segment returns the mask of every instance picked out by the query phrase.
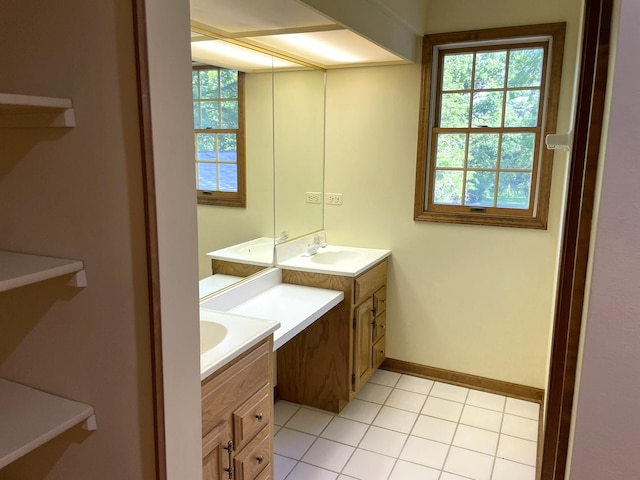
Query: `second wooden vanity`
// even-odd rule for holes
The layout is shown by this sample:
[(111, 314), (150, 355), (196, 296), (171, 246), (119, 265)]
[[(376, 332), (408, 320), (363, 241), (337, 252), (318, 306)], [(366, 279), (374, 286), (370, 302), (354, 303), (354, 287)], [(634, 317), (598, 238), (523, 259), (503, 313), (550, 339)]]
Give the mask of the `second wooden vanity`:
[(344, 301), (277, 350), (277, 378), (276, 393), (279, 398), (337, 413), (345, 407), (385, 359), (387, 258), (355, 277), (283, 269), (282, 280), (286, 283), (344, 291)]

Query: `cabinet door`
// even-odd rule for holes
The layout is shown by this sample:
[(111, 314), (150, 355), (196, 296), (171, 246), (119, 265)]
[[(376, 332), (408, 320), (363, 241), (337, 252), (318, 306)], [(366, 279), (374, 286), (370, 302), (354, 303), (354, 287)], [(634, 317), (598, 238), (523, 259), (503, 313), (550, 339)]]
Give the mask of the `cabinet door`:
[(204, 437), (202, 442), (203, 454), (203, 480), (222, 480), (230, 477), (227, 469), (231, 466), (231, 459), (228, 448), (232, 437), (229, 422), (223, 421)]
[(369, 299), (356, 308), (354, 313), (355, 319), (355, 338), (354, 361), (354, 371), (355, 376), (354, 391), (358, 391), (362, 385), (367, 381), (372, 372), (372, 367), (373, 363), (372, 354), (373, 326), (373, 298)]

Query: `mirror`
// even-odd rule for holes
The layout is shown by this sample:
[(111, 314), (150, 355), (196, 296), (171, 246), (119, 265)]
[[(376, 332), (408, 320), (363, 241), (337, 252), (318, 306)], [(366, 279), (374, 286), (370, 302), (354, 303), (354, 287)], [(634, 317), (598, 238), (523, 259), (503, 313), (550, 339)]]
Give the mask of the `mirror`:
[(275, 122), (274, 126), (275, 178), (275, 230), (277, 235), (283, 236), (283, 232), (287, 232), (289, 238), (295, 238), (323, 229), (324, 136), (325, 92), (325, 71), (306, 69), (293, 71), (276, 71), (274, 75), (274, 104)]
[[(274, 264), (273, 251), (274, 244), (298, 237), (323, 228), (323, 208), (325, 73), (302, 65), (198, 32), (192, 32), (192, 60), (196, 66), (212, 66), (244, 72), (245, 116), (246, 180), (247, 199), (245, 208), (211, 205), (198, 205), (198, 234), (199, 276), (201, 280), (201, 296), (225, 287)], [(202, 145), (196, 143), (196, 153), (199, 159), (209, 157), (217, 152), (204, 151)], [(194, 111), (197, 119), (201, 105), (194, 101)], [(196, 78), (194, 86), (194, 99), (199, 86)]]

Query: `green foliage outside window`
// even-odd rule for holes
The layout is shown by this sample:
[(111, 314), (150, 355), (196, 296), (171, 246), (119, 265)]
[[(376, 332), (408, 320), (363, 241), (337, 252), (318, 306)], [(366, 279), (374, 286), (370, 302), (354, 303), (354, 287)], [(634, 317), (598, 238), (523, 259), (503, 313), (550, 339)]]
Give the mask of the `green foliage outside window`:
[(517, 209), (529, 209), (536, 134), (533, 130), (539, 125), (540, 99), (544, 50), (540, 47), (479, 50), (467, 53), (443, 53), (439, 98), (439, 116), (436, 123), (434, 172), (433, 179), (433, 200), (434, 204)]

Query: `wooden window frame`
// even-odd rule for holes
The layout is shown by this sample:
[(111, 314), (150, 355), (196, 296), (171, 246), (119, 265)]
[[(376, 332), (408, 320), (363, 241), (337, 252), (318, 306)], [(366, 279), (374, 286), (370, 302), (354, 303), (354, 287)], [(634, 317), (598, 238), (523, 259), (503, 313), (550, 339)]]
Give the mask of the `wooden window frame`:
[[(235, 133), (237, 138), (237, 183), (238, 187), (237, 192), (231, 192), (208, 190), (203, 190), (196, 188), (197, 194), (197, 203), (201, 205), (209, 205), (233, 207), (246, 208), (246, 145), (245, 136), (246, 132), (245, 125), (245, 73), (238, 71), (238, 129), (217, 129), (213, 128), (205, 129), (198, 129), (194, 128), (194, 143), (198, 133)], [(202, 66), (194, 66), (192, 70), (224, 70), (221, 68), (208, 65)], [(197, 142), (196, 144), (196, 165), (197, 163)]]
[[(422, 80), (414, 207), (414, 220), (419, 221), (487, 225), (539, 229), (547, 229), (552, 167), (554, 152), (544, 147), (544, 135), (556, 132), (557, 116), (566, 23), (554, 23), (439, 34), (426, 35), (423, 40)], [(474, 51), (479, 47), (496, 46), (507, 48), (522, 44), (538, 46), (542, 43), (549, 45), (545, 54), (541, 90), (541, 105), (538, 125), (534, 128), (523, 128), (518, 130), (535, 132), (537, 136), (532, 174), (530, 204), (528, 209), (518, 209), (464, 206), (434, 205), (432, 201), (432, 191), (435, 157), (433, 150), (436, 146), (431, 137), (440, 131), (435, 125), (435, 116), (439, 109), (440, 84), (433, 84), (440, 81), (441, 66), (434, 67), (440, 56), (439, 51)], [(511, 128), (485, 128), (479, 129), (465, 128), (458, 130), (462, 133), (474, 132), (491, 133), (507, 131), (519, 133)], [(454, 133), (453, 129), (446, 130)]]

